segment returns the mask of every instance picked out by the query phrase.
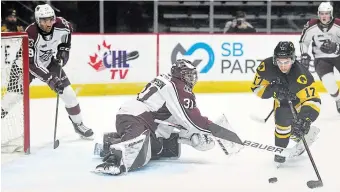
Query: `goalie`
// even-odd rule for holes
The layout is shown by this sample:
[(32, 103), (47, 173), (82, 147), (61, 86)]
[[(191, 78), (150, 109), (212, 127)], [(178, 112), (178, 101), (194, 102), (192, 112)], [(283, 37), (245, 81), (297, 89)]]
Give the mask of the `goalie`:
[[(297, 155), (301, 155), (304, 150), (301, 137), (305, 136), (306, 141), (309, 145), (314, 142), (315, 138), (319, 132), (318, 128), (311, 126), (311, 123), (315, 121), (319, 115), (321, 101), (316, 87), (314, 79), (310, 72), (301, 65), (299, 63), (296, 59), (294, 46), (292, 42), (284, 41), (278, 43), (274, 51), (274, 55), (262, 61), (257, 70), (251, 89), (256, 95), (263, 99), (274, 98), (275, 104), (275, 145), (284, 148), (288, 146), (290, 138), (298, 143), (295, 146)], [(292, 101), (293, 105), (298, 112), (297, 119), (294, 119), (288, 101)], [(282, 163), (286, 161), (286, 156), (275, 155), (274, 161), (278, 163)]]
[[(163, 157), (172, 158), (180, 158), (180, 143), (186, 144), (190, 145), (196, 149), (202, 151), (210, 150), (215, 144), (213, 136), (221, 139), (222, 144), (225, 146), (229, 153), (237, 152), (241, 148), (243, 144), (238, 136), (233, 132), (225, 128), (210, 121), (208, 118), (201, 115), (200, 111), (197, 107), (195, 95), (192, 91), (197, 81), (197, 72), (191, 61), (181, 59), (176, 61), (172, 66), (171, 70), (171, 74), (163, 74), (155, 78), (138, 94), (137, 98), (123, 104), (116, 115), (116, 126), (117, 132), (108, 133), (104, 134), (103, 143), (102, 148), (95, 146), (95, 154), (100, 154), (104, 162), (96, 167), (95, 172), (113, 175), (118, 175), (125, 172), (139, 168), (145, 165), (152, 159), (158, 159)], [(167, 121), (181, 126), (179, 133), (175, 133), (175, 128), (156, 123), (155, 120)]]

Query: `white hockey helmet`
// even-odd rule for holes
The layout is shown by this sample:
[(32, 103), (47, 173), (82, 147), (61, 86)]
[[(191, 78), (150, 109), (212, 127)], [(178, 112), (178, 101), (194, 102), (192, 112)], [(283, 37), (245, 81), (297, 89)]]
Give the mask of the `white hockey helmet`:
[(39, 20), (42, 18), (46, 18), (53, 17), (54, 20), (56, 18), (55, 13), (52, 7), (48, 4), (43, 4), (45, 5), (38, 5), (35, 9), (35, 19), (37, 23), (38, 24), (39, 24)]
[(333, 7), (330, 2), (323, 2), (319, 5), (318, 10), (318, 15), (320, 18), (319, 14), (320, 16), (320, 12), (330, 12), (331, 20), (333, 19)]

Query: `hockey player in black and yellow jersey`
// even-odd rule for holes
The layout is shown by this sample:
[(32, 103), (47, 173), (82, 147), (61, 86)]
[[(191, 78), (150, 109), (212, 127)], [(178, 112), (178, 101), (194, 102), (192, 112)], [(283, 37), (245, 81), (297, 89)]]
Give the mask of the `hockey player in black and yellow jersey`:
[[(281, 147), (285, 148), (288, 146), (290, 138), (297, 142), (310, 131), (311, 123), (315, 121), (319, 115), (320, 110), (321, 100), (316, 87), (314, 79), (311, 73), (298, 63), (296, 59), (294, 46), (292, 42), (282, 41), (275, 48), (273, 57), (270, 57), (261, 62), (257, 69), (255, 77), (251, 89), (256, 95), (263, 99), (274, 98), (275, 122), (275, 145)], [(296, 119), (294, 119), (288, 102), (291, 100), (298, 114)], [(285, 162), (285, 157), (275, 155), (274, 161), (280, 163)]]

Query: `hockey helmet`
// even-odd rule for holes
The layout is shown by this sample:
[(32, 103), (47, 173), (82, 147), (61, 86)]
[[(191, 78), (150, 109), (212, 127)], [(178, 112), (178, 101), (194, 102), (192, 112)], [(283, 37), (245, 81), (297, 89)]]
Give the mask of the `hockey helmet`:
[(294, 63), (296, 58), (295, 53), (295, 49), (294, 44), (290, 41), (280, 41), (277, 45), (275, 49), (274, 48), (274, 52), (273, 61), (274, 65), (277, 65), (277, 63), (276, 59), (279, 58), (290, 58), (292, 59), (292, 63)]
[(318, 10), (318, 16), (320, 20), (320, 12), (329, 12), (330, 14), (330, 22), (333, 18), (333, 7), (330, 2), (323, 2), (319, 5)]
[(50, 5), (46, 4), (42, 5), (40, 5), (36, 6), (35, 11), (35, 19), (37, 24), (41, 23), (40, 22), (40, 19), (44, 18), (48, 18), (52, 17), (55, 21), (55, 13), (53, 9)]
[(192, 87), (196, 84), (197, 80), (197, 72), (196, 68), (191, 61), (184, 59), (180, 59), (173, 63), (171, 70), (171, 75), (176, 78), (178, 78), (185, 82), (185, 83), (191, 87)]

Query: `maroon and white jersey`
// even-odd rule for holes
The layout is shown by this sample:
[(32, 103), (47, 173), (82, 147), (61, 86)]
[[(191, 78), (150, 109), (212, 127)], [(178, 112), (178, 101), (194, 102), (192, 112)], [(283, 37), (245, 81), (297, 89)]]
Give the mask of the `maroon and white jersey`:
[(181, 125), (187, 129), (191, 134), (196, 133), (203, 133), (201, 132), (210, 133), (208, 127), (211, 122), (207, 117), (202, 116), (199, 109), (197, 108), (195, 96), (191, 88), (186, 85), (183, 81), (166, 74), (162, 74), (157, 77), (147, 84), (141, 93), (139, 93), (137, 98), (123, 104), (117, 114), (124, 114), (142, 117), (154, 130), (158, 125), (154, 123), (154, 119), (165, 120), (171, 117), (176, 123)]
[(318, 19), (312, 19), (308, 21), (303, 30), (300, 40), (300, 44), (301, 54), (306, 53), (308, 53), (308, 48), (309, 50), (310, 43), (312, 43), (312, 51), (314, 58), (334, 58), (340, 56), (336, 54), (331, 54), (323, 53), (320, 49), (320, 48), (324, 41), (328, 39), (334, 42), (340, 43), (340, 19), (336, 18), (331, 21), (332, 22), (326, 26), (328, 27), (324, 27)]
[(27, 27), (25, 31), (27, 32), (29, 40), (29, 51), (30, 73), (41, 80), (46, 81), (50, 75), (49, 71), (47, 68), (50, 64), (52, 60), (52, 57), (56, 55), (59, 43), (64, 43), (71, 46), (71, 38), (72, 28), (68, 21), (61, 17), (56, 17), (56, 20), (54, 24), (50, 33), (43, 33), (36, 23), (33, 23)]

